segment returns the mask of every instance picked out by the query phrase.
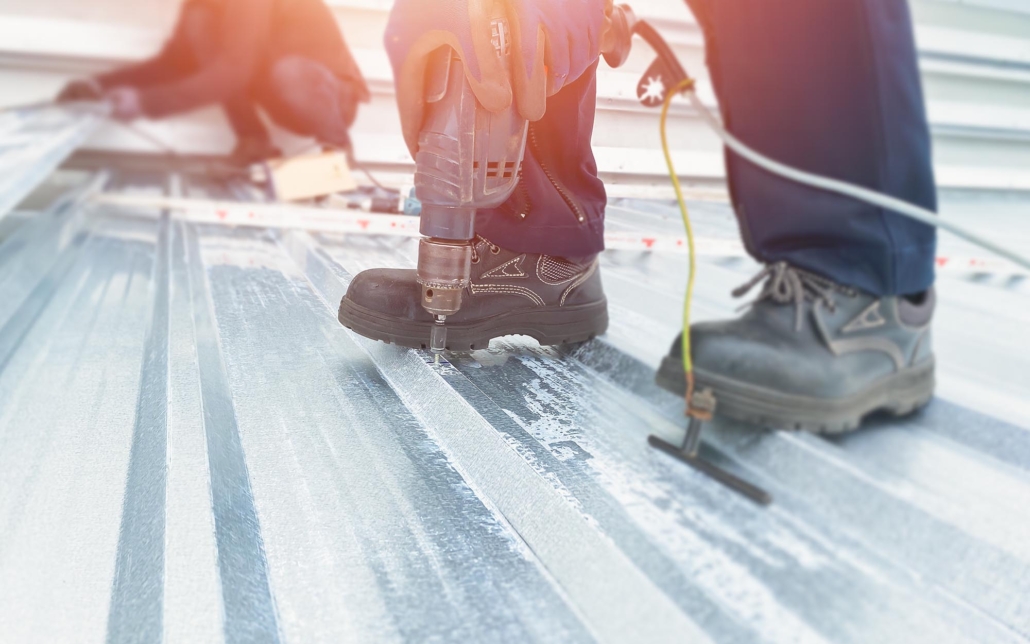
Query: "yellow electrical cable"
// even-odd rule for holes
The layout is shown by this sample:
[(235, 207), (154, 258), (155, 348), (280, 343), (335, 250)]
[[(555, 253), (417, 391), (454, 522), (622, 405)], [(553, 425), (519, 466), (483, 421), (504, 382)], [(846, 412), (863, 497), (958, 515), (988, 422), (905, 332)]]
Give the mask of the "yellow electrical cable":
[(686, 375), (687, 386), (685, 397), (689, 413), (694, 387), (694, 379), (690, 332), (690, 320), (691, 306), (694, 288), (696, 268), (695, 241), (688, 211), (672, 158), (667, 136), (667, 119), (672, 100), (677, 95), (689, 89), (693, 90), (694, 80), (688, 78), (671, 89), (664, 100), (660, 123), (662, 147), (686, 231), (689, 251), (689, 274), (683, 314), (683, 340), (682, 344), (683, 362)]

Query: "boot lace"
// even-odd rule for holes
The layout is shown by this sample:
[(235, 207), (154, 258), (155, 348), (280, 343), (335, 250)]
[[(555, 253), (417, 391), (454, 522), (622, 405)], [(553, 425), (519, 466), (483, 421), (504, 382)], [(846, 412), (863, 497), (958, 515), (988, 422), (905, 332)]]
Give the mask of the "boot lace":
[(485, 242), (488, 246), (492, 254), (496, 254), (500, 252), (500, 247), (499, 247), (480, 235), (477, 234), (472, 245), (472, 258), (471, 260), (473, 264), (478, 264), (481, 258), (480, 259), (478, 248), (480, 244)]
[(795, 330), (800, 332), (802, 328), (805, 303), (810, 301), (817, 305), (822, 305), (832, 312), (836, 310), (835, 295), (842, 294), (850, 298), (858, 294), (855, 290), (835, 283), (830, 280), (792, 266), (785, 262), (779, 262), (767, 266), (748, 282), (735, 289), (732, 293), (735, 298), (743, 297), (764, 279), (765, 282), (757, 297), (746, 306), (752, 306), (767, 299), (782, 305), (793, 303), (795, 307)]

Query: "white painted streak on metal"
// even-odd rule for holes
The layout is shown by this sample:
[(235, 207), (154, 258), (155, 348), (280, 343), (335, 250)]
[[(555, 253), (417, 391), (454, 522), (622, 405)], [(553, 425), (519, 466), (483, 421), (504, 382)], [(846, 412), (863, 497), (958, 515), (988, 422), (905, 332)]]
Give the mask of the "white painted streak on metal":
[(441, 376), (441, 372), (455, 369), (447, 363), (436, 367), (420, 354), (357, 338), (408, 408), (437, 438), (467, 482), (507, 520), (566, 594), (589, 628), (603, 642), (708, 642), (708, 636), (690, 619), (601, 532), (522, 457), (487, 420), (478, 414)]
[(489, 500), (516, 530), (584, 616), (590, 629), (604, 642), (706, 642), (709, 638), (620, 551), (577, 512), (506, 442), (490, 424), (478, 414), (416, 352), (402, 351), (371, 341), (361, 341), (390, 383), (410, 409), (438, 436), (469, 481)]

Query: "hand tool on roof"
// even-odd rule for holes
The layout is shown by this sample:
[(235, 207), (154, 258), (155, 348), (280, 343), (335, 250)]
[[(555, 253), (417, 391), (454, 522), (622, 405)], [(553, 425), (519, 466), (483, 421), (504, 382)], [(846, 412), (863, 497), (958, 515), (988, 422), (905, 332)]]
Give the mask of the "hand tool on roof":
[[(770, 505), (773, 499), (768, 492), (701, 457), (701, 437), (705, 422), (712, 420), (718, 403), (713, 391), (707, 390), (694, 393), (693, 374), (688, 370), (688, 385), (685, 393), (689, 422), (682, 445), (675, 445), (655, 435), (648, 436), (649, 445), (668, 454), (714, 480), (760, 505)], [(643, 105), (650, 107), (662, 106), (662, 138), (667, 160), (671, 163), (665, 133), (665, 124), (672, 95), (693, 89), (694, 82), (681, 65), (669, 45), (649, 23), (642, 20), (633, 22), (630, 26), (632, 33), (640, 36), (657, 53), (657, 58), (644, 74), (637, 88), (638, 98)], [(691, 270), (684, 319), (685, 337), (689, 339), (689, 309), (693, 283), (695, 251), (693, 234), (676, 175), (671, 175), (684, 216), (690, 250)], [(689, 365), (689, 343), (685, 343), (685, 364)]]
[[(528, 123), (513, 100), (501, 111), (488, 111), (477, 99), (458, 53), (445, 45), (432, 54), (424, 80), (424, 118), (418, 138), (415, 177), (416, 196), (421, 203), (421, 234), (418, 263), (418, 281), (422, 288), (422, 305), (437, 321), (430, 338), (430, 349), (438, 354), (447, 348), (447, 318), (461, 310), (463, 290), (469, 285), (476, 211), (501, 206), (515, 189), (526, 146)], [(511, 76), (513, 19), (502, 0), (470, 0), (481, 5), (470, 14), (484, 18), (471, 28), (482, 38), (488, 38), (497, 63), (479, 66)], [(629, 54), (631, 13), (622, 6), (610, 8), (601, 45), (609, 64), (621, 64)], [(507, 78), (496, 84), (511, 86)]]

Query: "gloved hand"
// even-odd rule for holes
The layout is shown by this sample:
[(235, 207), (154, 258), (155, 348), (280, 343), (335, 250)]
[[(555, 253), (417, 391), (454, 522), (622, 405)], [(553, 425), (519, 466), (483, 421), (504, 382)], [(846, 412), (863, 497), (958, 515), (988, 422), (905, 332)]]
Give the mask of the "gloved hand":
[(113, 88), (104, 94), (104, 99), (108, 101), (111, 105), (112, 111), (111, 116), (117, 120), (126, 121), (131, 121), (143, 116), (143, 109), (139, 91), (132, 87), (125, 86)]
[(66, 84), (56, 97), (56, 102), (63, 103), (81, 101), (96, 101), (101, 99), (103, 94), (103, 90), (99, 83), (95, 80), (90, 78), (73, 80)]
[[(611, 11), (612, 2), (608, 0), (516, 0), (510, 4), (511, 22), (518, 54), (513, 72), (517, 92), (536, 91), (543, 85), (545, 92), (543, 99), (559, 92), (565, 85), (575, 82), (599, 58), (606, 10)], [(535, 106), (540, 97), (532, 97), (528, 104)]]
[[(521, 114), (530, 121), (541, 119), (546, 109), (546, 99), (579, 78), (599, 57), (606, 12), (612, 11), (612, 0), (396, 0), (386, 32), (385, 43), (394, 71), (403, 128), (410, 149), (415, 152), (425, 104), (424, 81), (429, 55), (442, 46), (451, 46), (463, 60), (468, 80), (481, 104), (490, 111), (502, 111), (514, 100)], [(506, 16), (511, 30), (513, 63), (510, 77), (497, 58), (491, 39), (490, 22), (496, 16)]]

